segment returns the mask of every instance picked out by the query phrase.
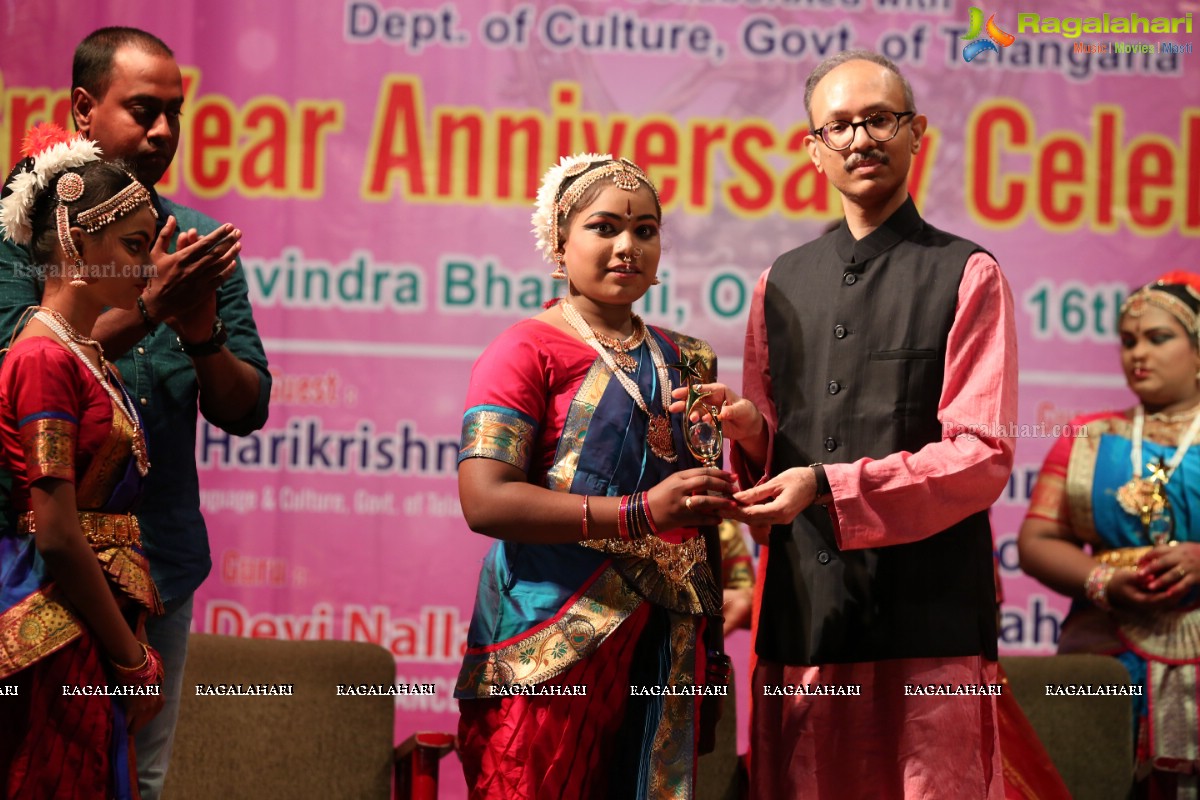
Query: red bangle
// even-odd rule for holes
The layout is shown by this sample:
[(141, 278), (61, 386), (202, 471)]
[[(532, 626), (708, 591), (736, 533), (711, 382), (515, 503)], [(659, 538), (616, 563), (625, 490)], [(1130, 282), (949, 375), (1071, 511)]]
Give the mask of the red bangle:
[(116, 671), (114, 676), (121, 685), (142, 686), (161, 686), (164, 674), (161, 658), (155, 649), (143, 643), (139, 642), (145, 654), (145, 661), (137, 667), (127, 667), (111, 662)]
[(629, 494), (621, 497), (619, 505), (617, 520), (619, 537), (623, 540), (630, 541), (630, 533), (627, 521), (627, 514), (630, 497)]
[(630, 531), (631, 539), (640, 539), (645, 537), (649, 531), (645, 530), (648, 526), (644, 523), (645, 515), (644, 491), (634, 494), (631, 503), (631, 512)]
[(660, 534), (652, 515), (648, 499), (648, 492), (643, 495), (643, 503), (644, 515), (649, 527), (650, 533), (656, 536)]
[(588, 522), (588, 510), (589, 496), (585, 495), (583, 499), (582, 508), (582, 532), (581, 541), (589, 541)]

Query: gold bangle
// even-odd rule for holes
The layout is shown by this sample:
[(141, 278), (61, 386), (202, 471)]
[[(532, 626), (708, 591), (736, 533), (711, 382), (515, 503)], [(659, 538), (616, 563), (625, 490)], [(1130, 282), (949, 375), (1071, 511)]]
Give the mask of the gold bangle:
[(144, 657), (143, 661), (138, 666), (132, 667), (123, 666), (111, 659), (110, 661), (115, 669), (122, 671), (132, 673), (143, 670), (149, 662), (149, 651), (146, 644), (139, 641), (138, 644), (143, 649)]
[(1103, 611), (1111, 611), (1111, 606), (1108, 601), (1107, 594), (1108, 587), (1117, 569), (1110, 565), (1098, 565), (1090, 573), (1085, 583), (1085, 594), (1088, 600)]
[(585, 495), (582, 504), (582, 530), (581, 541), (588, 541), (589, 539), (588, 523), (589, 509), (589, 496)]

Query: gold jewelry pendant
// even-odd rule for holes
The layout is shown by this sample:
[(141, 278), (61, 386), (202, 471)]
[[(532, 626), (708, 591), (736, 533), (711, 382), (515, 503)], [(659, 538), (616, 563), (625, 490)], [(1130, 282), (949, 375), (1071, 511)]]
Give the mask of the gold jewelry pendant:
[(148, 474), (150, 466), (144, 433), (142, 429), (138, 428), (134, 432), (132, 436), (131, 449), (134, 456), (137, 469), (140, 475), (144, 477)]
[(1138, 517), (1142, 516), (1146, 507), (1150, 509), (1151, 514), (1161, 513), (1163, 506), (1162, 499), (1155, 492), (1155, 481), (1143, 478), (1132, 478), (1117, 490), (1116, 497), (1119, 504), (1126, 513)]
[(651, 415), (649, 419), (648, 434), (648, 440), (650, 448), (654, 455), (670, 463), (675, 463), (678, 457), (675, 451), (672, 432), (669, 418), (664, 415)]
[(635, 371), (637, 367), (637, 361), (634, 357), (623, 351), (617, 350), (612, 353), (614, 362), (617, 366), (627, 373), (631, 373)]

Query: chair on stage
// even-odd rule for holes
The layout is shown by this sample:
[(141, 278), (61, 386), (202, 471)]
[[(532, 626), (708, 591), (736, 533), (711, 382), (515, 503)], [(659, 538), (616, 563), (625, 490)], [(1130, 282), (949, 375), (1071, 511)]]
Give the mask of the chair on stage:
[[(385, 685), (395, 683), (395, 660), (385, 648), (361, 642), (252, 639), (194, 633), (190, 635), (179, 721), (164, 796), (173, 800), (231, 800), (257, 798), (388, 800), (394, 767), (394, 698), (388, 695), (337, 696), (338, 684)], [(292, 684), (292, 696), (201, 696), (196, 687), (218, 684), (250, 686)]]
[(1057, 696), (1047, 693), (1046, 687), (1064, 685), (1109, 686), (1130, 684), (1130, 674), (1114, 657), (1097, 655), (1003, 656), (999, 661), (1007, 675), (1012, 692), (1073, 797), (1094, 800), (1126, 800), (1133, 785), (1134, 758), (1132, 702), (1130, 696)]
[[(177, 736), (164, 794), (171, 800), (230, 800), (269, 797), (370, 800), (389, 798), (394, 774), (397, 798), (436, 798), (438, 760), (454, 748), (450, 734), (416, 734), (398, 748), (393, 746), (395, 702), (390, 695), (338, 696), (338, 684), (388, 685), (395, 681), (395, 661), (385, 648), (365, 643), (337, 641), (288, 641), (191, 634)], [(1125, 799), (1133, 778), (1132, 710), (1129, 697), (1048, 697), (1044, 687), (1057, 684), (1128, 685), (1129, 675), (1115, 658), (1081, 655), (1044, 657), (1003, 657), (1010, 688), (1071, 792), (1076, 797)], [(719, 730), (718, 752), (701, 759), (698, 794), (703, 797), (737, 797), (738, 787), (734, 695), (731, 691)], [(293, 695), (207, 696), (196, 689), (220, 684), (250, 686), (291, 684)]]

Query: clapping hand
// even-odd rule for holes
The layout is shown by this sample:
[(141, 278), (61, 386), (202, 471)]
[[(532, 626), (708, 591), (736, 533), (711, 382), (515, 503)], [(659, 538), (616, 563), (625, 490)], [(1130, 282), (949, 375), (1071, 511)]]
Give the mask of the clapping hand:
[(233, 273), (236, 267), (236, 259), (241, 249), (241, 231), (226, 223), (202, 238), (195, 229), (179, 232), (175, 242), (176, 246), (173, 253), (168, 252), (172, 237), (176, 234), (178, 223), (173, 215), (167, 221), (159, 235), (151, 252), (156, 271), (143, 297), (151, 319), (166, 323), (186, 340), (197, 341), (208, 338), (216, 311), (216, 291)]

